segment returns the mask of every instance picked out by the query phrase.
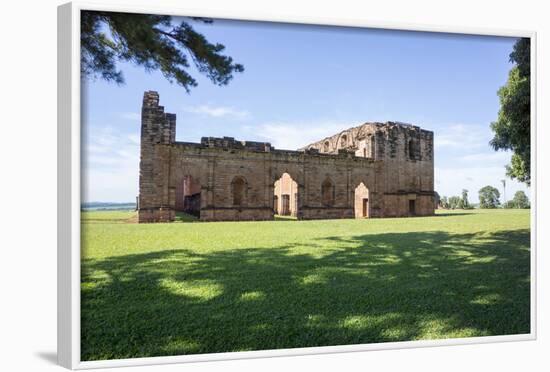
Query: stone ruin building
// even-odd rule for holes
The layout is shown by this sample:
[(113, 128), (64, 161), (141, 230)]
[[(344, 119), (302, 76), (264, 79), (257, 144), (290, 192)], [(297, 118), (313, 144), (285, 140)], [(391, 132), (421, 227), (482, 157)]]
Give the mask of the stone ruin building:
[(343, 131), (294, 151), (276, 149), (268, 143), (235, 140), (231, 137), (216, 138), (203, 136), (200, 143), (175, 141), (176, 115), (163, 112), (158, 93), (149, 91), (144, 94), (142, 113), (139, 190), (138, 205), (139, 222), (158, 222), (173, 221), (177, 211), (189, 213), (205, 221), (240, 220), (272, 220), (276, 214), (294, 216), (298, 219), (322, 219), (421, 216), (434, 215), (434, 187), (433, 132), (408, 124), (396, 122), (367, 123)]

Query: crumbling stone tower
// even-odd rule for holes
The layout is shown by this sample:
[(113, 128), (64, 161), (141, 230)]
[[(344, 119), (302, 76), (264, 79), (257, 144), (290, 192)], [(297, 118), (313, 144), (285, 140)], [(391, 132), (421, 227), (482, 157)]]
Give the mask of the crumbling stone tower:
[(174, 210), (170, 204), (169, 191), (165, 186), (169, 182), (170, 146), (175, 143), (176, 115), (164, 112), (164, 107), (159, 105), (159, 96), (157, 92), (149, 91), (144, 93), (141, 117), (141, 131), (140, 168), (138, 205), (139, 213), (139, 222), (162, 221), (170, 221), (174, 219)]

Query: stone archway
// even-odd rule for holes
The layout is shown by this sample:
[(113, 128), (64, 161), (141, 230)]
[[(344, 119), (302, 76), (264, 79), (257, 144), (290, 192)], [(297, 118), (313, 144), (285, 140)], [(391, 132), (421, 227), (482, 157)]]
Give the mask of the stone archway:
[(363, 182), (360, 182), (354, 190), (354, 212), (355, 218), (371, 218), (371, 205), (370, 194), (369, 190)]
[(282, 216), (287, 216), (298, 217), (299, 213), (298, 214), (299, 209), (298, 196), (299, 189), (298, 184), (295, 179), (292, 178), (289, 173), (285, 172), (274, 182), (274, 208), (275, 214)]
[(176, 193), (175, 208), (176, 211), (183, 212), (200, 218), (201, 200), (201, 184), (199, 179), (188, 174), (181, 177), (180, 182), (177, 183), (175, 193)]

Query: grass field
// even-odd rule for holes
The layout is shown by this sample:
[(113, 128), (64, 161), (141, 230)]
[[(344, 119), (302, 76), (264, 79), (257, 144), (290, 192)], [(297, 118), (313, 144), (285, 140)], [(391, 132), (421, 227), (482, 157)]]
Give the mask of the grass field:
[(179, 217), (180, 224), (135, 224), (135, 212), (82, 212), (82, 360), (89, 360), (365, 343), (527, 333), (530, 328), (530, 291), (529, 210), (474, 210), (441, 213), (433, 217), (357, 220), (185, 223), (191, 219)]

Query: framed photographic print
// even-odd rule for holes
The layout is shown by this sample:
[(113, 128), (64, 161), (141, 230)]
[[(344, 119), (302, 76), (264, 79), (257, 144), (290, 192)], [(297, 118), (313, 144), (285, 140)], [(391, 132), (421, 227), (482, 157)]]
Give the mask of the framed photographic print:
[(180, 9), (76, 3), (60, 6), (58, 12), (58, 165), (59, 169), (58, 352), (60, 365), (73, 369), (257, 357), (525, 340), (535, 339), (535, 88), (535, 33), (530, 31), (470, 30), (374, 24), (322, 19), (283, 19), (194, 12)]

